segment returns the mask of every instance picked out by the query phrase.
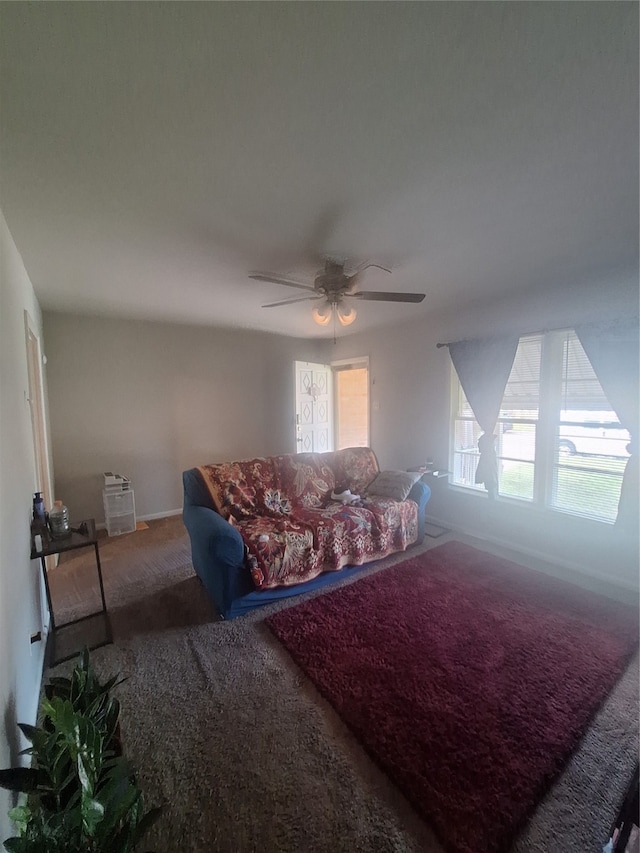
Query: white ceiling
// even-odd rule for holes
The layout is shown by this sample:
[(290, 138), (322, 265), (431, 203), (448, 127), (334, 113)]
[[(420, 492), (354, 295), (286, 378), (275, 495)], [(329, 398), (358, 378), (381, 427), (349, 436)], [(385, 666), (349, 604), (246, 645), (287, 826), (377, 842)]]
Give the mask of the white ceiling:
[(422, 305), (362, 303), (353, 332), (508, 291), (558, 287), (588, 278), (638, 274), (638, 4), (624, 2), (390, 3), (5, 3), (1, 3), (0, 203), (43, 308), (249, 327), (298, 336), (331, 336), (312, 322), (308, 303), (264, 310), (261, 304), (301, 294), (297, 290), (248, 280), (247, 273), (260, 268), (312, 280), (318, 255), (391, 264), (393, 275), (369, 269), (364, 288), (426, 292)]

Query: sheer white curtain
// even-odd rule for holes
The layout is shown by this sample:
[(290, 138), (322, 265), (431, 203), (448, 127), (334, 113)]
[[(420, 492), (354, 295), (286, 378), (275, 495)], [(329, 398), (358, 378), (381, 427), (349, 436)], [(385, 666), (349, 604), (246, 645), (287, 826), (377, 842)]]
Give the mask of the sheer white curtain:
[(606, 396), (624, 428), (629, 431), (631, 439), (628, 449), (630, 456), (625, 469), (615, 526), (637, 534), (639, 521), (639, 484), (638, 440), (640, 411), (639, 406), (639, 375), (640, 371), (639, 324), (638, 317), (629, 320), (611, 321), (577, 327), (575, 330)]

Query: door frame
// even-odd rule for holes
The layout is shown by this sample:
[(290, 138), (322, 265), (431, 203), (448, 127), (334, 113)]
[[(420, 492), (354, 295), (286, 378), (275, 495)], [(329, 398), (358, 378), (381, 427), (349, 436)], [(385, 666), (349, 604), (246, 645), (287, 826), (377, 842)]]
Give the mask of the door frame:
[[(43, 369), (46, 359), (42, 351), (41, 336), (28, 311), (24, 310), (24, 315), (28, 384), (28, 395), (27, 400), (29, 404), (34, 454), (34, 491), (42, 492), (46, 509), (50, 509), (53, 504), (53, 494), (45, 390)], [(49, 617), (46, 600), (42, 592), (42, 578), (39, 585), (41, 622), (46, 631)], [(44, 559), (48, 571), (57, 565), (57, 557), (49, 556)]]

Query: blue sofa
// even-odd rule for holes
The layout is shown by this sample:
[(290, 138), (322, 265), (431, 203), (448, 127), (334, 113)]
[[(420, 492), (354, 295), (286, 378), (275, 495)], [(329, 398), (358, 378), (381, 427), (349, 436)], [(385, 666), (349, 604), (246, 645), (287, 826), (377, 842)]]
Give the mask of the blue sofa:
[[(228, 520), (216, 508), (215, 501), (200, 469), (193, 468), (183, 472), (184, 499), (183, 520), (190, 538), (194, 570), (223, 618), (230, 619), (248, 612), (260, 606), (292, 596), (327, 586), (340, 580), (361, 573), (367, 565), (347, 566), (337, 571), (325, 571), (310, 580), (292, 585), (265, 589), (256, 589), (247, 560), (248, 552), (243, 538), (233, 519)], [(417, 503), (417, 538), (412, 544), (420, 544), (424, 536), (425, 508), (430, 496), (430, 489), (422, 481), (414, 483), (407, 498)], [(314, 454), (315, 457), (333, 458), (331, 454)], [(291, 459), (302, 458), (303, 454), (290, 454)], [(281, 461), (288, 457), (271, 457)]]

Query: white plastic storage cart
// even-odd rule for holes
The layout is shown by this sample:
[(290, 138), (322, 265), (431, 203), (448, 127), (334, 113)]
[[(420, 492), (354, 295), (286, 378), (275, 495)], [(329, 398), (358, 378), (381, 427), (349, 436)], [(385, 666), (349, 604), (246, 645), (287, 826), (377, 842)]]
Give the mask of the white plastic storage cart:
[(106, 528), (109, 536), (115, 536), (136, 531), (136, 524), (134, 492), (129, 479), (119, 474), (114, 474), (105, 471), (104, 476), (103, 500)]

